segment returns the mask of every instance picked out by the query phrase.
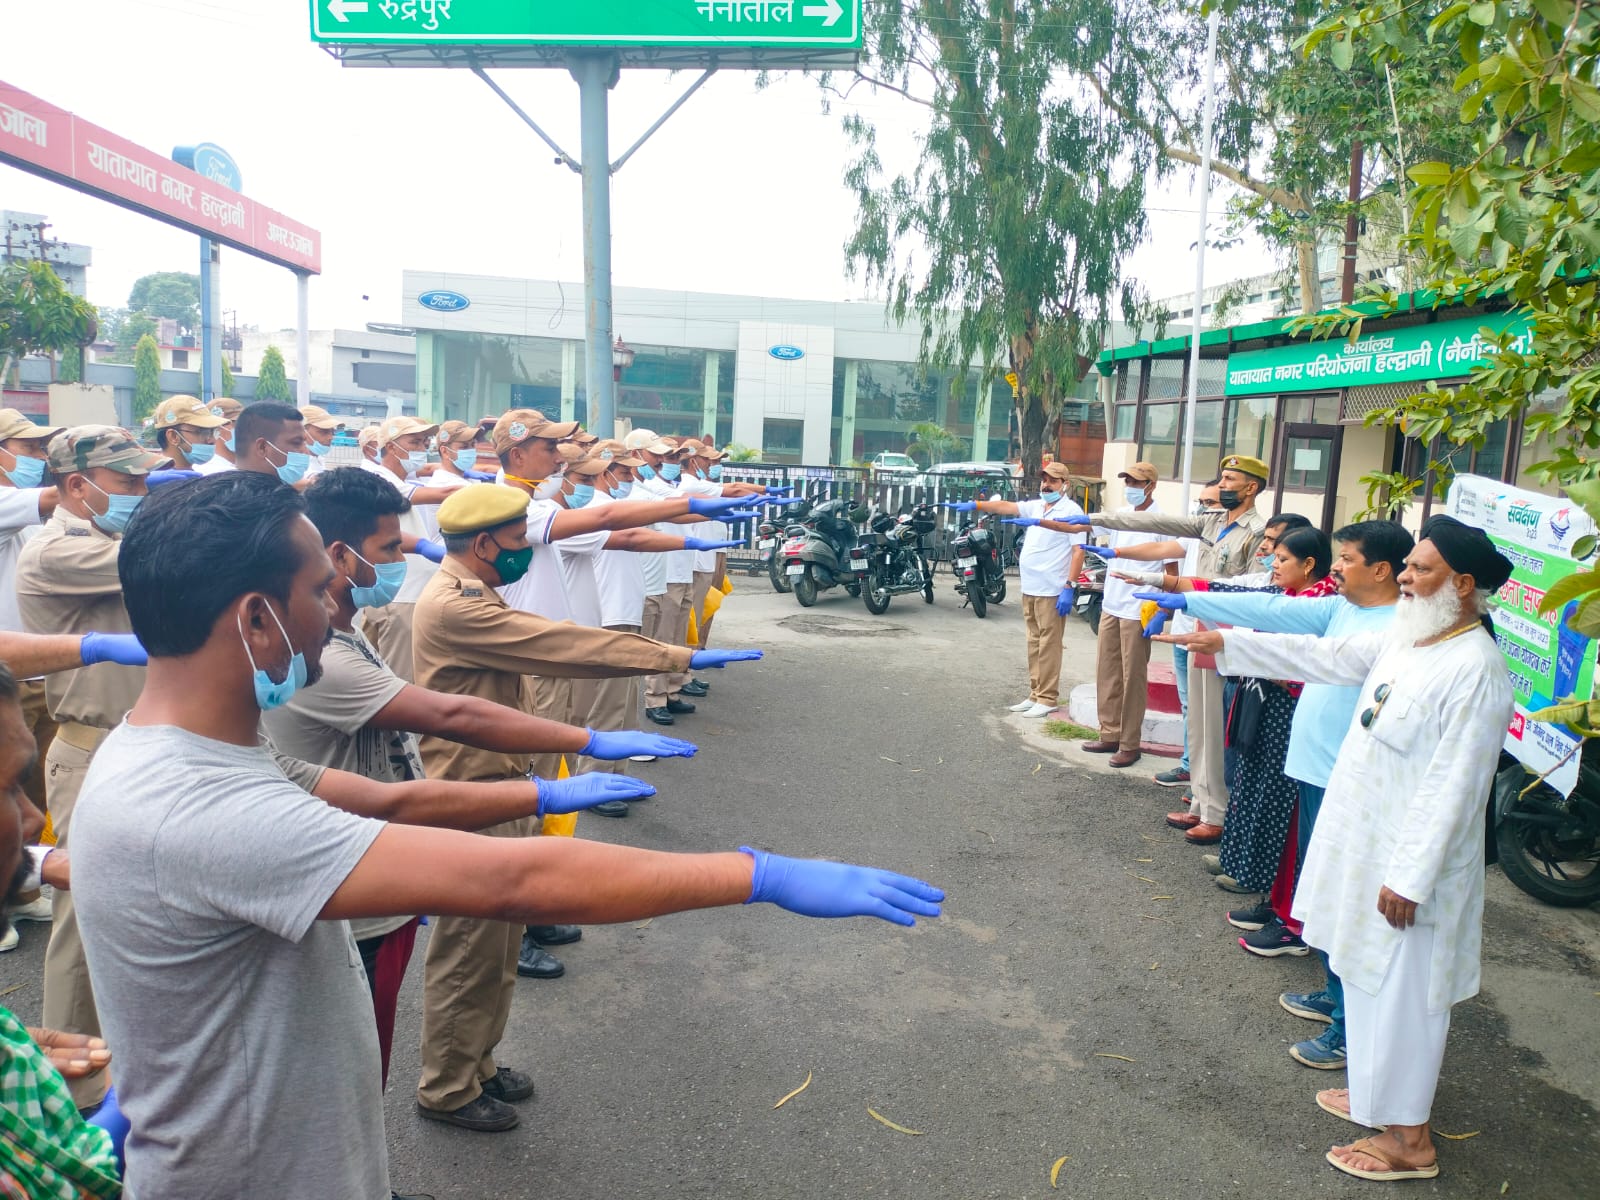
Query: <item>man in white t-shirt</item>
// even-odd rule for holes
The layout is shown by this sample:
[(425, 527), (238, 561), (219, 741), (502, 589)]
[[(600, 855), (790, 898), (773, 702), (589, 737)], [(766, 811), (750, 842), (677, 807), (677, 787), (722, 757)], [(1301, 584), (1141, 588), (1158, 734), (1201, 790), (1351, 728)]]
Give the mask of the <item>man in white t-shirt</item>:
[(217, 397), (207, 407), (209, 412), (221, 422), (214, 430), (212, 435), (213, 455), (202, 460), (193, 460), (192, 467), (203, 475), (214, 474), (237, 468), (236, 451), (235, 422), (245, 406), (238, 401), (227, 397)]
[(325, 470), (325, 460), (332, 450), (334, 437), (337, 431), (346, 427), (346, 422), (319, 406), (307, 405), (300, 408), (307, 440), (307, 448), (312, 456), (305, 477), (311, 478)]
[(1035, 527), (1028, 529), (1018, 561), (1026, 629), (1030, 692), (1027, 699), (1009, 708), (1027, 718), (1042, 718), (1057, 708), (1065, 622), (1076, 598), (1076, 582), (1082, 569), (1086, 535), (1062, 533), (1037, 527), (1037, 521), (1082, 514), (1082, 509), (1067, 494), (1071, 481), (1070, 471), (1063, 463), (1051, 462), (1042, 467), (1040, 499), (1027, 501), (978, 500), (953, 503), (948, 506), (959, 512), (982, 511), (1021, 519)]
[(153, 416), (153, 429), (159, 452), (172, 460), (175, 470), (199, 470), (215, 458), (215, 432), (228, 423), (192, 396), (182, 395), (168, 398), (158, 406)]

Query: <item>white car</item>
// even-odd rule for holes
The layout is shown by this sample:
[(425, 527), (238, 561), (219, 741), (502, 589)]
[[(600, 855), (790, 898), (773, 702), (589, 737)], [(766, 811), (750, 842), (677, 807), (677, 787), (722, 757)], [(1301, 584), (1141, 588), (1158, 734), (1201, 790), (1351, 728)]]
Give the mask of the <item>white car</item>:
[(922, 470), (909, 455), (903, 453), (881, 452), (871, 460), (870, 467), (876, 473), (897, 473), (916, 474)]

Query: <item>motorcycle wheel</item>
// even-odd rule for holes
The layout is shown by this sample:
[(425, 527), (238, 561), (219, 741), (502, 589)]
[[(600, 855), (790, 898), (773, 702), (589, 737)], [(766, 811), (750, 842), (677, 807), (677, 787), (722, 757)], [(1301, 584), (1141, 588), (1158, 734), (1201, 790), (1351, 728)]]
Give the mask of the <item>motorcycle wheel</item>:
[(975, 581), (967, 583), (966, 593), (975, 616), (981, 619), (986, 617), (987, 611), (987, 601), (982, 586)]
[(862, 592), (860, 585), (853, 581), (844, 585), (846, 592), (853, 598), (859, 597)]
[(922, 595), (925, 603), (930, 605), (934, 603), (934, 585), (931, 571), (926, 571), (924, 577), (924, 584)]
[(795, 598), (802, 607), (811, 608), (816, 603), (818, 596), (818, 589), (816, 581), (808, 565), (803, 574), (794, 578), (792, 588)]
[(792, 590), (792, 586), (786, 573), (786, 561), (782, 556), (775, 554), (769, 559), (768, 575), (775, 592), (786, 594)]
[(1559, 907), (1582, 907), (1600, 899), (1600, 841), (1591, 836), (1562, 839), (1546, 825), (1517, 820), (1515, 810), (1494, 829), (1499, 862), (1506, 876), (1522, 890), (1544, 903)]
[(988, 602), (994, 604), (1002, 603), (1006, 599), (1007, 593), (1007, 583), (1006, 578), (1002, 573), (997, 579), (993, 587), (988, 590), (987, 595)]
[(1103, 597), (1095, 595), (1090, 600), (1083, 613), (1083, 619), (1097, 635), (1101, 621)]
[(860, 594), (868, 611), (875, 615), (880, 615), (887, 611), (890, 605), (891, 596), (887, 589), (881, 586), (881, 579), (875, 575), (869, 575), (860, 590)]

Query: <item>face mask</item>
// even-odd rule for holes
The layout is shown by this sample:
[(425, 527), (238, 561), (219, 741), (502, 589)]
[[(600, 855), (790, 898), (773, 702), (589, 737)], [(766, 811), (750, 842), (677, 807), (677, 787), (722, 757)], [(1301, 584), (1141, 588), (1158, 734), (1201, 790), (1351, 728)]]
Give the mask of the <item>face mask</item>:
[(1257, 567), (1262, 571), (1271, 571), (1275, 564), (1275, 554), (1266, 554), (1268, 555), (1257, 556), (1255, 560)]
[(492, 563), (503, 585), (513, 584), (525, 577), (531, 565), (533, 550), (532, 545), (518, 550), (509, 550), (499, 546), (499, 542), (493, 542), (499, 551)]
[(373, 564), (352, 550), (358, 560), (373, 570), (375, 575), (375, 583), (370, 586), (353, 585), (350, 594), (352, 603), (358, 608), (384, 608), (394, 601), (405, 580), (407, 573), (407, 563), (403, 560), (397, 563)]
[(479, 456), (476, 450), (470, 449), (455, 451), (454, 464), (457, 471), (464, 472), (477, 469)]
[(133, 514), (142, 500), (143, 496), (107, 493), (85, 477), (86, 481), (108, 500), (108, 511), (104, 514), (92, 514), (91, 520), (104, 531), (114, 535), (124, 532)]
[(6, 472), (15, 486), (20, 489), (38, 488), (43, 482), (45, 466), (44, 460), (23, 456), (17, 456), (12, 467)]
[(695, 477), (701, 480), (705, 480), (707, 477), (705, 472), (697, 467), (694, 472)]
[(547, 479), (538, 485), (534, 492), (534, 498), (538, 500), (548, 500), (554, 498), (563, 488), (563, 477), (558, 474)]
[(1144, 489), (1140, 488), (1127, 487), (1125, 490), (1125, 500), (1132, 506), (1137, 507), (1145, 502), (1146, 498)]
[(192, 466), (198, 466), (211, 460), (215, 454), (215, 445), (211, 443), (193, 444), (184, 439), (182, 452), (184, 456)]
[(1220, 489), (1219, 498), (1223, 510), (1230, 511), (1237, 507), (1240, 502), (1240, 493), (1234, 489)]
[(1041, 500), (1048, 505), (1053, 505), (1060, 502), (1062, 498), (1061, 492), (1045, 491), (1041, 493)]
[(303, 653), (294, 651), (285, 629), (274, 611), (269, 607), (269, 611), (292, 652), (292, 656), (286, 678), (281, 682), (274, 682), (265, 670), (257, 667), (242, 628), (242, 617), (236, 618), (249, 661), (253, 671), (253, 683), (256, 701), (261, 712), (271, 711), (284, 706), (307, 681), (308, 671)]
[(308, 442), (308, 446), (311, 453), (319, 458), (330, 454), (332, 448), (331, 443), (326, 445), (313, 439)]
[(637, 470), (641, 478), (648, 480), (656, 478), (657, 474), (656, 470), (650, 465), (641, 465)]
[(224, 444), (226, 449), (231, 453), (237, 454), (236, 439), (236, 431), (231, 431)]
[(631, 494), (632, 488), (632, 483), (627, 483), (608, 489), (612, 498), (619, 501), (624, 500)]
[(671, 463), (666, 463), (661, 466), (660, 471), (661, 478), (669, 482), (677, 481), (680, 477), (681, 473), (681, 464)]
[(709, 468), (708, 477), (713, 481), (720, 481), (722, 474), (722, 466), (719, 464), (714, 464)]
[(310, 455), (302, 452), (287, 452), (270, 442), (266, 444), (278, 453), (284, 455), (286, 463), (275, 467), (276, 472), (283, 483), (293, 485), (303, 478), (310, 465)]
[(428, 463), (428, 451), (409, 451), (406, 456), (409, 471), (414, 474), (425, 469)]
[(593, 500), (596, 490), (593, 484), (574, 484), (574, 489), (566, 498), (567, 508), (572, 509), (583, 508)]

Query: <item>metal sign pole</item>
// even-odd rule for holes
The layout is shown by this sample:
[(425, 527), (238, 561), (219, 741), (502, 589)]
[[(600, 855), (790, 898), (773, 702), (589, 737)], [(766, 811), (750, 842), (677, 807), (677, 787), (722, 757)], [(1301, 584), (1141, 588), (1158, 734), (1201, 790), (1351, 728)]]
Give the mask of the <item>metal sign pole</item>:
[(1191, 510), (1191, 501), (1201, 333), (1203, 326), (1204, 286), (1204, 264), (1207, 238), (1214, 113), (1216, 102), (1215, 76), (1216, 50), (1221, 13), (1219, 8), (1213, 8), (1208, 22), (1206, 81), (1200, 185), (1199, 228), (1196, 249), (1196, 280), (1189, 364), (1189, 374), (1184, 422), (1184, 452), (1182, 470), (1182, 505), (1184, 513)]
[(303, 407), (311, 403), (309, 356), (309, 274), (297, 273), (297, 355), (296, 382), (297, 406)]
[(616, 413), (612, 358), (613, 328), (610, 168), (608, 99), (619, 73), (617, 59), (609, 54), (573, 54), (568, 66), (580, 89), (580, 157), (582, 165), (583, 199), (585, 310), (585, 380), (588, 405), (586, 427), (603, 437), (613, 437)]

